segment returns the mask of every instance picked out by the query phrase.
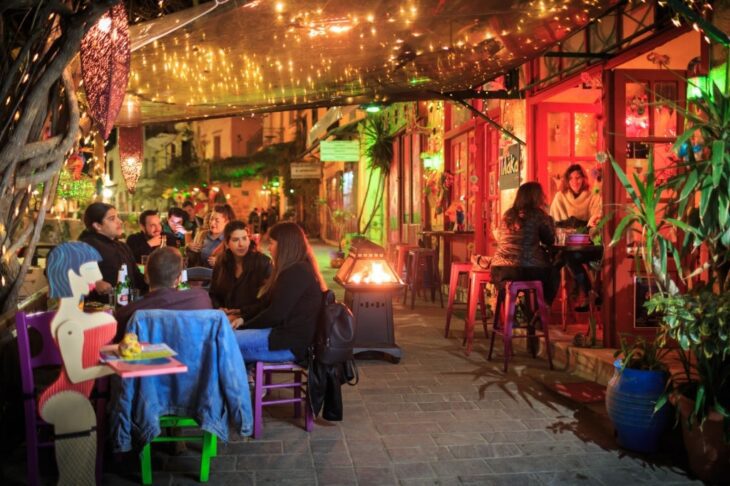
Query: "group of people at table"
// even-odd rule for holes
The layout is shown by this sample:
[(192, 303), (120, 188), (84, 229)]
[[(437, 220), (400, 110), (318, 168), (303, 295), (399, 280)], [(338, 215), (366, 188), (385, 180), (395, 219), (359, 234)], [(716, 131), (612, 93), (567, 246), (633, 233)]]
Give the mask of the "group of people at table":
[[(140, 309), (195, 310), (216, 308), (225, 311), (234, 331), (245, 362), (302, 360), (313, 338), (323, 291), (327, 290), (312, 249), (302, 229), (294, 222), (276, 223), (268, 232), (269, 256), (265, 255), (252, 240), (245, 222), (237, 219), (228, 204), (216, 205), (207, 217), (207, 225), (197, 229), (194, 240), (188, 235), (182, 224), (181, 208), (172, 208), (169, 212), (165, 232), (157, 211), (147, 210), (139, 215), (140, 232), (129, 236), (126, 242), (122, 241), (123, 226), (116, 209), (109, 204), (97, 202), (88, 206), (84, 214), (85, 229), (78, 239), (97, 250), (102, 278), (94, 283), (86, 300), (108, 303), (117, 285), (119, 269), (126, 264), (131, 286), (141, 297), (123, 307), (117, 306), (114, 312), (117, 323), (116, 341), (122, 340), (127, 323), (135, 312)], [(183, 292), (177, 290), (185, 263), (181, 251), (182, 247), (189, 265), (198, 265), (213, 268), (209, 289), (193, 288)], [(144, 275), (139, 265), (144, 260)]]
[(571, 231), (582, 228), (589, 230), (596, 227), (601, 217), (602, 206), (600, 194), (591, 190), (586, 173), (580, 164), (573, 164), (568, 167), (561, 179), (561, 186), (548, 209), (547, 198), (539, 182), (526, 182), (519, 187), (513, 204), (502, 217), (497, 235), (497, 250), (492, 258), (477, 256), (471, 257), (474, 264), (491, 270), (492, 282), (499, 287), (504, 281), (515, 281), (536, 280), (542, 282), (544, 297), (548, 305), (554, 300), (560, 286), (560, 268), (565, 264), (574, 278), (575, 311), (588, 311), (588, 299), (591, 283), (585, 266), (588, 262), (578, 253), (561, 255), (556, 261), (551, 250), (558, 243), (565, 243), (556, 239), (556, 227)]

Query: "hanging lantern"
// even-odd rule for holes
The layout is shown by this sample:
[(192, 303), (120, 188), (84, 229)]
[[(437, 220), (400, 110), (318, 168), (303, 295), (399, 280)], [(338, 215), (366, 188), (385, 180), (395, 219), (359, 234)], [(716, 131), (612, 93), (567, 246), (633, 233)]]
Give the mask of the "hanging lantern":
[(121, 170), (128, 190), (131, 194), (135, 192), (137, 182), (140, 176), (143, 162), (143, 126), (135, 127), (122, 127), (118, 128), (119, 149)]
[(109, 136), (123, 101), (129, 76), (130, 64), (130, 48), (127, 16), (123, 3), (120, 2), (103, 15), (94, 26), (90, 28), (82, 40), (80, 53), (82, 74), (88, 105), (88, 112), (102, 133), (105, 140)]

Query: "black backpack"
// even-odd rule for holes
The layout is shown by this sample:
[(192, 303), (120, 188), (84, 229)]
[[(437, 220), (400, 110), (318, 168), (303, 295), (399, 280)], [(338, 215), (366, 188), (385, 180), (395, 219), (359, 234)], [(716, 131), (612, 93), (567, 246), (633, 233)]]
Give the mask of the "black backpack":
[(353, 314), (345, 304), (335, 301), (335, 295), (332, 290), (328, 290), (323, 293), (323, 301), (315, 344), (315, 359), (323, 364), (330, 365), (341, 364), (353, 359), (353, 351), (355, 335), (355, 326)]

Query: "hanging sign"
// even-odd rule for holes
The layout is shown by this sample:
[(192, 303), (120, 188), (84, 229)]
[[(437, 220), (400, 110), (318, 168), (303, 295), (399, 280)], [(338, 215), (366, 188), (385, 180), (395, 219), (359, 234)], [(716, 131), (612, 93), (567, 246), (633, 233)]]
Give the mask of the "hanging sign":
[(358, 162), (360, 157), (360, 147), (359, 140), (339, 141), (322, 141), (320, 144), (320, 161)]
[(322, 175), (322, 165), (318, 163), (290, 163), (291, 171), (291, 179), (321, 179)]
[(500, 176), (499, 178), (500, 190), (519, 188), (520, 182), (520, 159), (521, 157), (519, 144), (515, 143), (502, 150), (502, 155), (500, 159)]

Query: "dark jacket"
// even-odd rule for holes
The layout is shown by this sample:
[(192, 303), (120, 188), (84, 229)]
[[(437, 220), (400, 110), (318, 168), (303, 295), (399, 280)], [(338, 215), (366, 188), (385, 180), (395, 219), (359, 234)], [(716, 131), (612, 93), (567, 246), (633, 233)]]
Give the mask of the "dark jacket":
[(244, 328), (272, 328), (269, 338), (269, 350), (275, 350), (290, 349), (298, 360), (303, 360), (306, 356), (307, 347), (313, 342), (320, 310), (322, 305), (322, 293), (319, 283), (309, 262), (299, 262), (282, 272), (268, 295), (269, 306), (250, 320), (244, 320)]
[(203, 289), (195, 288), (182, 291), (171, 288), (160, 288), (149, 293), (143, 298), (123, 307), (117, 309), (114, 314), (117, 321), (117, 333), (115, 337), (115, 342), (119, 342), (123, 338), (128, 322), (136, 310), (203, 310), (212, 308), (211, 301), (208, 295)]
[(500, 224), (497, 250), (491, 262), (491, 266), (528, 267), (551, 267), (551, 262), (545, 247), (553, 245), (555, 240), (555, 230), (552, 218), (541, 210), (536, 210), (526, 214), (519, 224), (507, 225), (507, 218), (503, 217)]
[[(115, 287), (117, 283), (118, 272), (123, 264), (127, 265), (128, 273), (132, 287), (139, 290), (143, 294), (147, 292), (148, 287), (142, 274), (137, 267), (133, 253), (126, 243), (111, 239), (94, 231), (84, 230), (79, 237), (79, 240), (92, 246), (100, 253), (102, 260), (98, 263), (104, 280)], [(89, 294), (88, 299), (106, 303), (109, 297), (100, 295), (95, 291)]]
[[(147, 255), (159, 247), (152, 247), (147, 244), (148, 238), (142, 231), (129, 236), (126, 241), (127, 244), (130, 248), (134, 256), (137, 263), (141, 263), (142, 256)], [(172, 235), (168, 233), (163, 233), (166, 237), (166, 245), (172, 247), (178, 247), (178, 240)]]
[(210, 296), (215, 308), (223, 307), (230, 309), (240, 309), (241, 315), (245, 320), (254, 316), (264, 309), (266, 305), (259, 300), (258, 293), (264, 282), (270, 276), (272, 269), (270, 257), (250, 249), (243, 259), (243, 273), (236, 279), (220, 279), (220, 275), (225, 271), (221, 264), (217, 263), (214, 269), (211, 281)]

